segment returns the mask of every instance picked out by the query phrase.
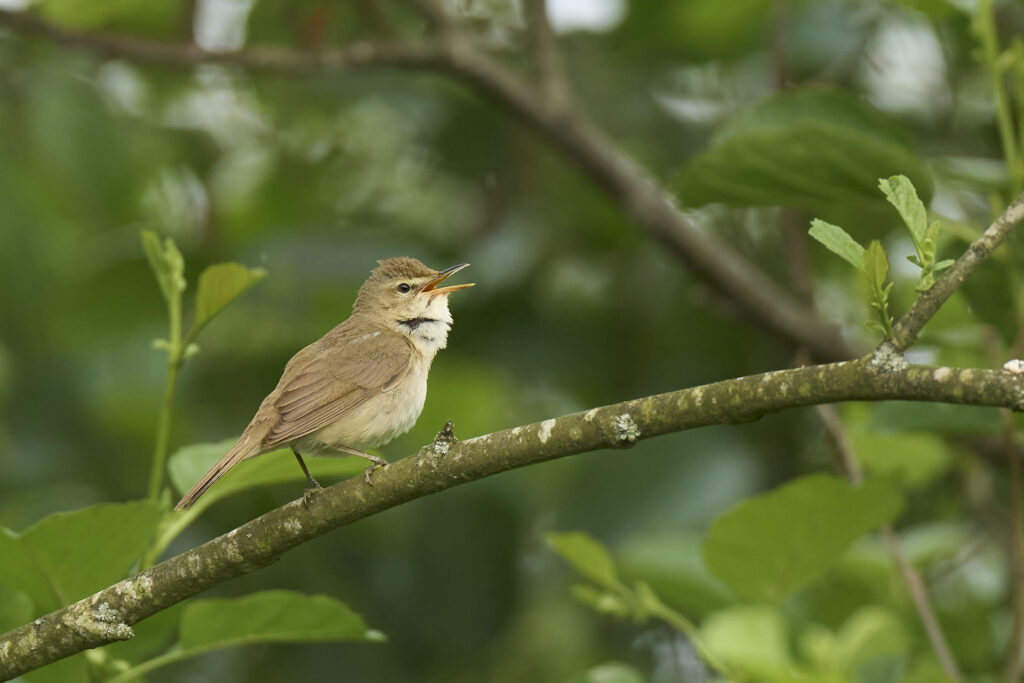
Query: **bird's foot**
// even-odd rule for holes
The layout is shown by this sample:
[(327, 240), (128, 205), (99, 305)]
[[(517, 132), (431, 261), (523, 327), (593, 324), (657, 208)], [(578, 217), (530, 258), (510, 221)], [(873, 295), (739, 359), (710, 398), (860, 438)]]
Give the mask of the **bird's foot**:
[(303, 498), (304, 506), (308, 509), (310, 502), (314, 496), (323, 490), (322, 486), (314, 479), (310, 476), (310, 486), (304, 490)]
[(372, 485), (371, 475), (374, 471), (386, 467), (389, 463), (384, 458), (377, 456), (367, 455), (363, 457), (366, 457), (372, 461), (372, 464), (364, 471), (364, 478), (367, 484)]

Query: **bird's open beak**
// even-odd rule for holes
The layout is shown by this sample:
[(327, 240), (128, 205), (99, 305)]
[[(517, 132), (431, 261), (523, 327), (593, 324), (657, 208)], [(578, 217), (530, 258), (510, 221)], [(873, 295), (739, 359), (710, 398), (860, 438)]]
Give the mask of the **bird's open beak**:
[(420, 291), (422, 293), (430, 293), (433, 295), (444, 294), (448, 294), (454, 291), (474, 286), (475, 283), (470, 283), (448, 286), (440, 288), (436, 286), (449, 276), (471, 265), (467, 263), (463, 263), (448, 268), (440, 272), (437, 277), (426, 284)]

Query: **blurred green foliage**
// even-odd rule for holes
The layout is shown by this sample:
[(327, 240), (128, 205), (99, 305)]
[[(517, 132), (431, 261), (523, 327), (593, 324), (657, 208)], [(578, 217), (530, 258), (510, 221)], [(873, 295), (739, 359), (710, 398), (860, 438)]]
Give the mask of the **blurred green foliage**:
[[(462, 438), (617, 400), (788, 366), (794, 350), (752, 328), (640, 229), (570, 161), (492, 103), (438, 74), (378, 70), (296, 78), (210, 66), (185, 71), (103, 59), (0, 29), (0, 631), (117, 580), (139, 557), (191, 547), (301, 493), (301, 473), (287, 459), (267, 454), (258, 469), (240, 469), (183, 526), (168, 528), (167, 500), (144, 502), (168, 358), (150, 345), (167, 334), (167, 312), (139, 242), (140, 229), (174, 240), (184, 257), (183, 276), (200, 298), (201, 350), (182, 367), (167, 437), (173, 486), (182, 489), (241, 431), (291, 355), (348, 315), (356, 289), (379, 258), (410, 254), (437, 268), (469, 260), (477, 287), (452, 299), (456, 326), (433, 368), (426, 407), (415, 429), (382, 450), (391, 459), (412, 453), (451, 418)], [(848, 405), (843, 413), (871, 481), (867, 489), (826, 491), (768, 517), (756, 508), (831, 469), (829, 448), (813, 412), (796, 410), (742, 426), (716, 427), (643, 442), (627, 453), (594, 453), (502, 475), (405, 505), (291, 551), (278, 563), (136, 625), (137, 637), (33, 672), (28, 681), (80, 681), (113, 677), (157, 656), (176, 663), (146, 674), (146, 680), (317, 681), (328, 670), (353, 681), (664, 683), (702, 680), (709, 660), (748, 680), (938, 681), (942, 676), (899, 575), (869, 528), (894, 516), (909, 560), (921, 571), (951, 645), (969, 680), (984, 681), (1002, 667), (1010, 627), (1006, 462), (984, 445), (1000, 428), (995, 411), (919, 404)], [(912, 301), (921, 272), (901, 257), (920, 253), (877, 187), (878, 177), (905, 174), (942, 227), (929, 257), (955, 258), (1019, 188), (1021, 154), (1005, 144), (1007, 112), (1019, 146), (1024, 55), (1020, 4), (997, 2), (986, 22), (947, 0), (864, 2), (606, 0), (585, 5), (621, 11), (599, 29), (555, 22), (579, 102), (616, 142), (671, 186), (694, 221), (788, 285), (793, 254), (778, 224), (821, 216), (891, 255), (889, 310), (898, 317)], [(237, 3), (40, 0), (33, 11), (66, 28), (109, 30), (140, 37), (309, 48), (383, 36), (416, 37), (423, 23), (402, 1), (274, 0)], [(986, 328), (1004, 354), (1018, 334), (1021, 246), (1017, 237), (948, 302), (912, 350), (913, 360), (987, 367)], [(816, 304), (855, 343), (868, 344), (869, 282), (813, 244), (807, 248)], [(528, 39), (510, 0), (474, 0), (458, 4), (462, 22), (509, 63), (522, 64)], [(811, 559), (768, 591), (777, 604), (758, 604), (780, 554), (796, 548)], [(740, 524), (723, 546), (724, 526), (744, 516), (807, 535), (794, 541)], [(311, 461), (323, 481), (360, 471), (362, 463)], [(179, 647), (250, 643), (178, 663)], [(363, 621), (387, 636), (387, 644), (274, 641), (380, 639)], [(588, 582), (575, 592), (561, 552)], [(218, 19), (194, 13), (207, 5), (235, 8)], [(281, 632), (260, 631), (256, 617), (270, 614)], [(239, 610), (221, 631), (207, 616)]]

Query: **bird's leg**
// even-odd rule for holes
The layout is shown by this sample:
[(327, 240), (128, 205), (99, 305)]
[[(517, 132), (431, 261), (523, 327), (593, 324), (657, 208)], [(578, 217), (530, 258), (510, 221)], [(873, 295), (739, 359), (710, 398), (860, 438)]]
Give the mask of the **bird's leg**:
[(321, 485), (318, 482), (310, 473), (302, 457), (293, 445), (292, 447), (292, 451), (296, 458), (307, 479), (309, 486), (305, 491), (303, 496), (305, 505), (308, 507), (308, 505), (313, 493), (322, 489)]
[(359, 450), (337, 445), (330, 446), (336, 450), (349, 454), (358, 456), (370, 460), (373, 464), (366, 468), (364, 478), (367, 483), (372, 485), (371, 477), (371, 473), (376, 470), (384, 467), (389, 464), (384, 458), (363, 452)]

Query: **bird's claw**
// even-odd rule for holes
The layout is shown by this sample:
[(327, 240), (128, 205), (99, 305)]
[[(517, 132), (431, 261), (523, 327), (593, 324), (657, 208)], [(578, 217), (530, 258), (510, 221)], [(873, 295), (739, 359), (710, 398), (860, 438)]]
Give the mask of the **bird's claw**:
[(386, 467), (389, 463), (383, 458), (375, 456), (370, 458), (373, 464), (366, 468), (364, 474), (364, 478), (367, 484), (372, 485), (371, 475), (374, 471)]
[(303, 498), (304, 506), (308, 509), (310, 501), (318, 493), (323, 490), (322, 486), (314, 479), (310, 482), (311, 486), (304, 490)]

